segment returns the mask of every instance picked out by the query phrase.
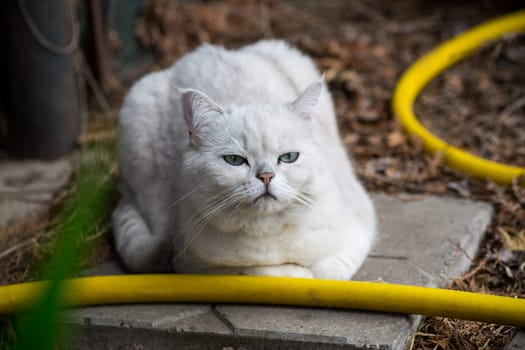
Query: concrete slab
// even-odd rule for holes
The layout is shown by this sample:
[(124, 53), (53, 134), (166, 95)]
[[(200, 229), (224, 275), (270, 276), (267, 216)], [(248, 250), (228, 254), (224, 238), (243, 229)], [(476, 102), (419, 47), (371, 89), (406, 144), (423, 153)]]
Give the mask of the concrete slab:
[(390, 348), (394, 346), (401, 349), (407, 335), (399, 330), (400, 325), (403, 329), (409, 329), (414, 320), (410, 316), (341, 310), (311, 309), (288, 307), (266, 307), (242, 305), (218, 305), (216, 308), (222, 319), (227, 320), (233, 329), (235, 334), (240, 337), (251, 337), (269, 339), (283, 339), (309, 343), (328, 344), (344, 346), (351, 348)]
[(386, 282), (435, 287), (444, 286), (450, 281), (450, 277), (457, 275), (466, 270), (475, 255), (484, 231), (491, 221), (492, 207), (485, 203), (431, 196), (420, 197), (408, 196), (394, 197), (376, 193), (373, 198), (376, 205), (379, 219), (379, 237), (368, 258), (353, 279), (370, 281), (379, 280)]
[[(134, 348), (151, 349), (173, 349), (180, 348), (203, 349), (213, 348), (226, 349), (371, 349), (403, 349), (407, 337), (419, 322), (419, 316), (412, 316), (359, 312), (346, 310), (312, 309), (294, 307), (242, 305), (135, 305), (94, 307), (77, 310), (68, 320), (75, 333), (71, 347), (77, 349), (105, 348), (122, 349)], [(396, 283), (430, 286), (444, 286), (456, 275), (468, 268), (471, 257), (475, 255), (480, 240), (492, 214), (491, 205), (472, 201), (428, 196), (422, 197), (393, 197), (379, 194), (374, 196), (380, 220), (380, 234), (371, 254), (355, 277), (358, 280), (379, 280)], [(116, 264), (106, 264), (94, 273), (114, 274), (120, 270)]]
[(525, 350), (525, 329), (520, 329), (515, 335), (511, 341), (505, 348), (505, 350)]
[(71, 160), (63, 158), (55, 161), (45, 161), (29, 160), (19, 161), (0, 159), (0, 227), (6, 226), (23, 217), (30, 215), (36, 211), (47, 210), (49, 203), (58, 191), (66, 185), (71, 175), (73, 169)]

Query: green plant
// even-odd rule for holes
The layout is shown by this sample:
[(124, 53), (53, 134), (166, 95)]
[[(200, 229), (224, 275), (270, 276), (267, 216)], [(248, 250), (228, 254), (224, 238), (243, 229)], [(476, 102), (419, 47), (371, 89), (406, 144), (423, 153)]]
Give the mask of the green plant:
[(91, 237), (97, 236), (107, 225), (115, 197), (114, 155), (114, 141), (85, 144), (82, 152), (79, 167), (72, 184), (73, 188), (70, 195), (65, 201), (61, 211), (57, 214), (58, 224), (52, 228), (52, 240), (44, 249), (39, 267), (35, 271), (37, 279), (51, 280), (49, 288), (43, 292), (40, 298), (32, 309), (23, 315), (17, 315), (15, 323), (15, 341), (14, 348), (19, 349), (55, 349), (60, 346), (60, 342), (63, 335), (61, 329), (61, 301), (67, 290), (62, 289), (62, 281), (75, 274), (89, 255), (93, 245)]

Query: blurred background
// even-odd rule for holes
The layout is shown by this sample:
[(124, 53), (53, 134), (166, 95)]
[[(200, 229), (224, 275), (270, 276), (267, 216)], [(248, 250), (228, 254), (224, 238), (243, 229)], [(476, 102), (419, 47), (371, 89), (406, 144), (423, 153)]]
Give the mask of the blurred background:
[[(409, 0), (390, 2), (369, 0), (355, 1), (282, 1), (260, 0), (237, 1), (103, 0), (10, 0), (2, 4), (4, 47), (2, 56), (0, 146), (10, 157), (53, 159), (69, 152), (74, 148), (87, 124), (88, 111), (108, 114), (119, 105), (122, 96), (133, 81), (148, 71), (169, 65), (186, 52), (205, 42), (236, 47), (264, 38), (284, 38), (313, 57), (333, 89), (343, 128), (350, 129), (346, 142), (354, 146), (388, 147), (376, 137), (360, 139), (362, 129), (380, 126), (389, 119), (388, 104), (391, 90), (399, 74), (412, 62), (437, 44), (486, 19), (524, 7), (521, 1), (421, 1)], [(524, 80), (524, 70), (507, 68), (504, 72), (491, 72), (498, 75), (496, 83), (468, 75), (468, 81), (461, 79), (467, 74), (459, 73), (441, 83), (459, 91), (469, 84), (480, 85), (480, 94), (490, 95), (499, 109), (505, 103), (499, 93), (501, 80)], [(508, 39), (492, 51), (489, 61), (498, 66), (521, 63), (523, 59), (523, 39)], [(459, 146), (470, 146), (482, 155), (502, 160), (498, 148), (510, 149), (508, 139), (499, 143), (503, 145), (491, 147), (472, 140), (480, 135), (459, 142)], [(477, 97), (477, 102), (470, 103), (459, 114), (476, 114), (476, 107), (484, 108), (485, 99)], [(525, 164), (525, 151), (518, 146), (518, 163)], [(460, 128), (451, 132), (454, 138), (466, 130)], [(509, 41), (521, 43), (519, 47), (507, 48)], [(438, 133), (444, 126), (437, 122)], [(422, 105), (434, 102), (422, 99)], [(517, 137), (511, 131), (507, 138)]]

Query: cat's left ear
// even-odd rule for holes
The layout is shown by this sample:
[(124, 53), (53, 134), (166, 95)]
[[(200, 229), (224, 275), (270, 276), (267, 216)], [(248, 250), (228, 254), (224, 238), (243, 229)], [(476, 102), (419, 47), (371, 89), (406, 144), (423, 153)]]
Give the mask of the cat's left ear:
[(296, 113), (302, 117), (306, 119), (310, 119), (317, 114), (317, 106), (319, 99), (323, 86), (321, 79), (309, 85), (304, 91), (291, 105), (292, 111)]

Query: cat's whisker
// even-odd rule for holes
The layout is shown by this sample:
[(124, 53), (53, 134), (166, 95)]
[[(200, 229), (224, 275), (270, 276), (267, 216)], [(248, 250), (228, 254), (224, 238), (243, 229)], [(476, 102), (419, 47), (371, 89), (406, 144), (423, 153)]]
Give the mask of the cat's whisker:
[(239, 199), (238, 193), (234, 192), (227, 197), (215, 203), (214, 204), (214, 208), (210, 211), (206, 213), (201, 212), (201, 216), (205, 221), (209, 218), (217, 212), (222, 211), (234, 203)]
[[(222, 193), (221, 193), (214, 195), (205, 206), (194, 212), (191, 217), (188, 218), (182, 226), (183, 228), (188, 227), (195, 218), (198, 218), (200, 212), (205, 211), (214, 206), (215, 205), (215, 201), (221, 197)], [(183, 229), (176, 233), (176, 234), (173, 238), (171, 243), (176, 244), (177, 239), (181, 236), (186, 229)]]
[(173, 257), (173, 261), (174, 261), (184, 254), (198, 236), (199, 234), (204, 228), (206, 224), (206, 221), (202, 220), (198, 220), (191, 224), (190, 232), (195, 232), (190, 240), (184, 242), (183, 248)]
[(309, 193), (301, 192), (300, 191), (297, 195), (297, 197), (304, 201), (305, 203), (309, 205), (313, 205), (314, 203), (314, 201), (312, 197)]
[(286, 183), (285, 182), (281, 182), (280, 184), (279, 182), (279, 189), (284, 193), (295, 201), (308, 207), (312, 207), (313, 203), (313, 201), (309, 195), (308, 193), (303, 192), (299, 192)]
[(209, 221), (217, 216), (233, 203), (237, 202), (237, 205), (234, 209), (238, 208), (241, 202), (237, 200), (241, 198), (238, 193), (234, 192), (234, 193), (227, 197), (221, 200), (211, 203), (207, 207), (211, 206), (216, 205), (213, 209), (201, 215), (198, 220), (194, 221), (189, 229), (189, 232), (193, 232), (191, 239), (185, 243), (183, 249), (172, 259), (175, 260), (185, 253), (190, 246), (195, 241), (206, 225)]
[(195, 240), (198, 236), (198, 234), (202, 231), (205, 226), (206, 223), (204, 222), (203, 221), (200, 225), (199, 229), (197, 232), (189, 241), (185, 242), (183, 247), (181, 251), (173, 257), (173, 261), (177, 260), (179, 257), (183, 255)]
[(233, 218), (237, 212), (237, 211), (242, 203), (242, 201), (238, 201), (237, 205), (234, 208), (231, 212), (227, 220), (225, 221), (231, 224), (231, 222)]
[(198, 191), (202, 190), (202, 186), (203, 188), (205, 184), (199, 184), (201, 185), (197, 185), (195, 188), (183, 195), (168, 206), (167, 209), (169, 209), (173, 207), (178, 204), (191, 195)]
[(309, 208), (311, 208), (313, 207), (313, 203), (307, 198), (305, 198), (299, 195), (297, 195), (292, 198), (296, 201), (295, 202), (303, 205)]
[(197, 223), (201, 220), (203, 215), (210, 209), (216, 206), (223, 198), (225, 193), (221, 192), (211, 197), (205, 205), (197, 210), (195, 210), (191, 217), (188, 218), (182, 226), (183, 227), (175, 236), (171, 242), (175, 242), (184, 232), (190, 232)]
[[(206, 220), (202, 218), (202, 213), (206, 213), (210, 209), (216, 206), (222, 200), (224, 200), (220, 198), (224, 197), (225, 192), (221, 192), (212, 196), (204, 206), (195, 211), (191, 217), (187, 219), (183, 225), (180, 226), (183, 228), (178, 231), (171, 241), (173, 246), (173, 250), (176, 251), (177, 241), (185, 232), (192, 232), (203, 223), (205, 224)], [(177, 259), (181, 255), (186, 251), (187, 248), (185, 244), (181, 252), (172, 259), (173, 260)]]

